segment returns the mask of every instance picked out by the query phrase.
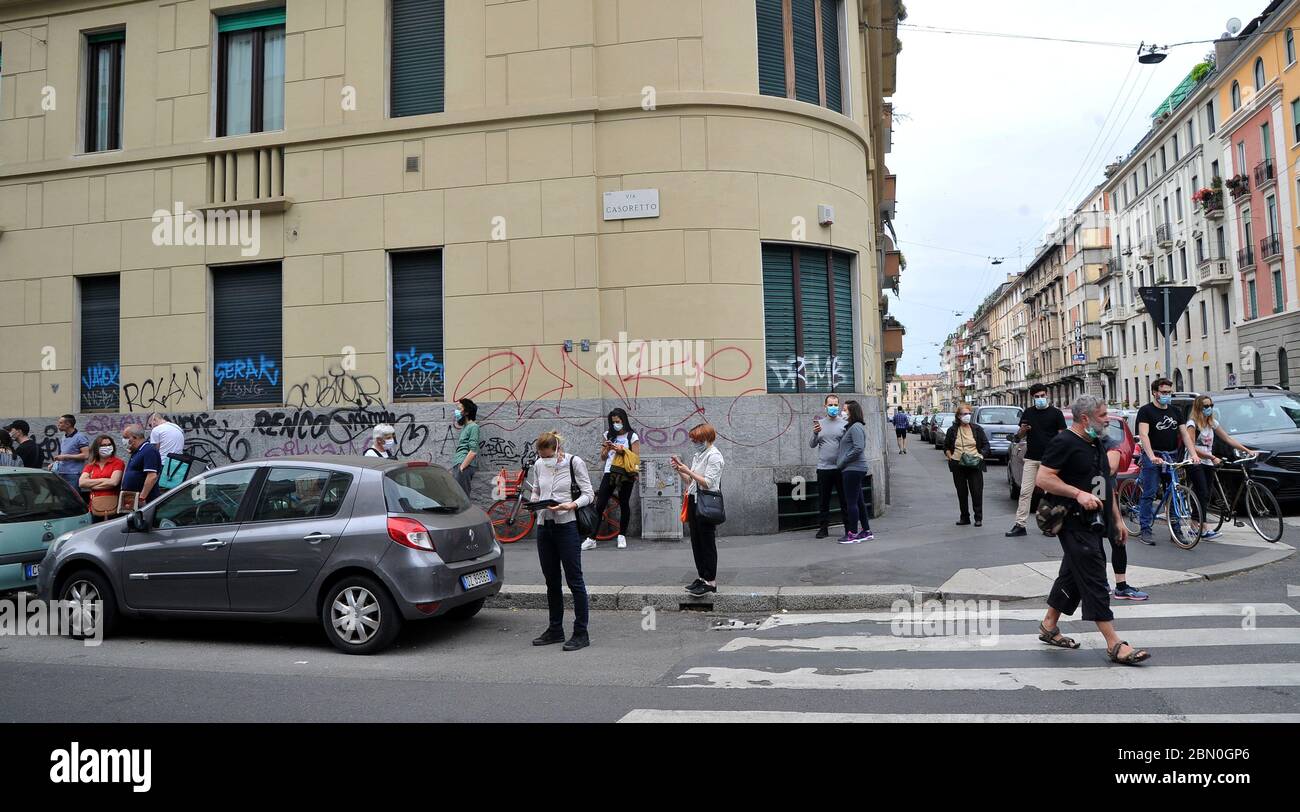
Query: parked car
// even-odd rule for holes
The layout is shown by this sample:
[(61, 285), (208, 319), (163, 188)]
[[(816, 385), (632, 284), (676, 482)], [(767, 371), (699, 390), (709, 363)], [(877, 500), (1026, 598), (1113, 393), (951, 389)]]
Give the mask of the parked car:
[(90, 622), (109, 634), (117, 617), (174, 616), (320, 622), (330, 643), (348, 654), (370, 654), (393, 643), (405, 621), (436, 617), (470, 619), (502, 587), (504, 557), (485, 512), (471, 503), (447, 470), (427, 463), (359, 457), (303, 456), (260, 460), (211, 469), (129, 516), (59, 536), (40, 563), (39, 592), (44, 598), (103, 600), (102, 612)]
[[(1137, 460), (1135, 456), (1136, 442), (1125, 417), (1119, 415), (1111, 414), (1108, 421), (1108, 434), (1111, 440), (1120, 444), (1121, 457), (1118, 475), (1126, 478), (1137, 474)], [(1007, 463), (1007, 474), (1010, 497), (1014, 500), (1019, 498), (1027, 440), (1021, 439), (1013, 445)], [(1065, 419), (1067, 428), (1073, 425), (1073, 416), (1066, 412)]]
[(941, 413), (932, 421), (931, 434), (931, 442), (935, 449), (943, 449), (948, 428), (955, 422), (955, 413)]
[(931, 415), (922, 436), (923, 441), (933, 444), (936, 442), (935, 435), (938, 431), (940, 425), (945, 417), (950, 418), (954, 417), (953, 413), (944, 412)]
[(972, 422), (981, 426), (988, 438), (990, 446), (990, 461), (1006, 462), (1010, 454), (1013, 436), (1019, 431), (1020, 416), (1022, 412), (1021, 407), (1004, 405), (986, 405), (975, 408)]
[(909, 433), (917, 434), (920, 430), (920, 426), (923, 419), (923, 415), (914, 415), (910, 417), (909, 428)]
[(3, 466), (0, 470), (0, 593), (36, 588), (40, 564), (52, 542), (65, 533), (90, 525), (91, 517), (84, 501), (66, 482), (53, 473), (39, 469)]
[[(1216, 406), (1215, 417), (1229, 434), (1248, 447), (1260, 451), (1261, 455), (1251, 467), (1252, 477), (1269, 488), (1279, 501), (1300, 500), (1300, 395), (1277, 386), (1246, 386), (1210, 394)], [(1229, 459), (1234, 457), (1232, 449), (1216, 438), (1214, 452), (1216, 456)], [(1173, 403), (1187, 416), (1193, 401), (1192, 397), (1175, 397)]]
[(919, 434), (921, 442), (929, 442), (929, 426), (932, 419), (932, 415), (923, 415), (919, 423)]

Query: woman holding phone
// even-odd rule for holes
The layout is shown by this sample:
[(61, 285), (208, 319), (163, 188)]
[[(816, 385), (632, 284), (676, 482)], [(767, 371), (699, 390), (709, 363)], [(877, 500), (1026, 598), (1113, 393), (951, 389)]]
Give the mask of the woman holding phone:
[[(617, 489), (619, 504), (619, 521), (617, 541), (617, 549), (625, 549), (627, 545), (626, 538), (632, 490), (638, 474), (612, 468), (619, 449), (628, 450), (640, 455), (640, 437), (633, 431), (626, 410), (615, 407), (607, 416), (607, 431), (602, 438), (601, 457), (604, 462), (604, 473), (597, 492), (594, 509), (597, 516), (603, 516), (611, 497)], [(597, 544), (595, 538), (586, 538), (581, 546), (584, 551), (596, 549)]]
[(716, 526), (698, 518), (696, 495), (699, 489), (718, 491), (725, 460), (716, 446), (716, 431), (710, 424), (702, 423), (691, 429), (688, 435), (696, 450), (691, 465), (687, 467), (677, 455), (672, 455), (670, 465), (687, 485), (681, 519), (688, 524), (698, 577), (685, 590), (696, 597), (717, 591), (717, 565)]

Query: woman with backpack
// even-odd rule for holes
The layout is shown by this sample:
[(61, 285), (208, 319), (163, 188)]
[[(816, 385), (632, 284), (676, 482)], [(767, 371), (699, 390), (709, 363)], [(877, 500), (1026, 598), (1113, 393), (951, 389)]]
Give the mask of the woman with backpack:
[[(601, 457), (604, 462), (604, 473), (597, 493), (594, 509), (597, 516), (602, 517), (611, 497), (616, 491), (619, 502), (619, 518), (617, 542), (617, 549), (626, 549), (626, 533), (631, 512), (630, 498), (639, 470), (640, 439), (632, 428), (626, 410), (616, 407), (607, 416), (608, 425), (601, 445)], [(584, 551), (596, 549), (597, 545), (595, 538), (586, 538), (581, 546)]]

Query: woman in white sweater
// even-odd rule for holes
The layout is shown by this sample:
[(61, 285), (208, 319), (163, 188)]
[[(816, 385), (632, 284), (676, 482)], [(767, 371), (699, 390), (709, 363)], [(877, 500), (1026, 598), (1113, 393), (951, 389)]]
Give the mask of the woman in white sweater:
[(675, 454), (671, 458), (671, 465), (687, 486), (684, 498), (682, 520), (688, 523), (697, 572), (697, 579), (686, 587), (686, 591), (697, 597), (717, 591), (717, 564), (716, 525), (700, 520), (697, 514), (697, 493), (699, 489), (718, 491), (725, 462), (721, 453), (716, 447), (716, 430), (706, 422), (689, 430), (689, 437), (696, 451), (689, 468)]

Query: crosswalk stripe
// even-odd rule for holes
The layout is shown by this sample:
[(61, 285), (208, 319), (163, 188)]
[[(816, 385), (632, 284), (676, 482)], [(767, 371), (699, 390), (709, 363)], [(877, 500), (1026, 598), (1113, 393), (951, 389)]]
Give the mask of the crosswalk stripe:
[[(1183, 617), (1239, 616), (1250, 613), (1260, 617), (1300, 615), (1300, 611), (1285, 603), (1254, 603), (1160, 604), (1144, 603), (1140, 604), (1111, 606), (1116, 619), (1154, 619)], [(785, 626), (837, 623), (885, 622), (924, 623), (933, 618), (925, 611), (910, 611), (896, 612), (888, 611), (827, 613), (793, 613), (772, 615), (757, 627), (759, 631)], [(1007, 609), (999, 608), (962, 612), (956, 616), (969, 620), (1038, 621), (1042, 619), (1045, 609)], [(1063, 622), (1084, 622), (1076, 616), (1062, 617)]]
[(618, 723), (684, 723), (691, 724), (714, 723), (921, 723), (939, 724), (960, 723), (1252, 723), (1300, 723), (1300, 714), (1103, 714), (888, 714), (769, 711), (753, 710), (723, 711), (634, 709), (620, 719)]
[(1300, 686), (1300, 668), (1294, 663), (1238, 663), (1229, 665), (1157, 666), (1049, 667), (973, 669), (843, 669), (833, 673), (822, 673), (816, 668), (801, 668), (783, 672), (709, 666), (690, 668), (677, 679), (699, 681), (678, 683), (675, 688), (703, 688), (825, 690), (908, 690), (931, 691), (972, 690), (1018, 690), (1029, 688), (1049, 691)]
[[(827, 636), (807, 638), (777, 639), (739, 637), (727, 643), (718, 651), (729, 652), (759, 649), (780, 653), (911, 652), (986, 651), (1021, 651), (1050, 649), (1035, 635), (961, 635), (916, 637), (866, 634), (850, 636)], [(1141, 637), (1162, 649), (1170, 648), (1239, 645), (1300, 645), (1300, 628), (1260, 628), (1246, 629), (1229, 628), (1174, 629), (1142, 629)], [(1104, 637), (1096, 632), (1070, 635), (1086, 649), (1102, 649), (1106, 647)]]

